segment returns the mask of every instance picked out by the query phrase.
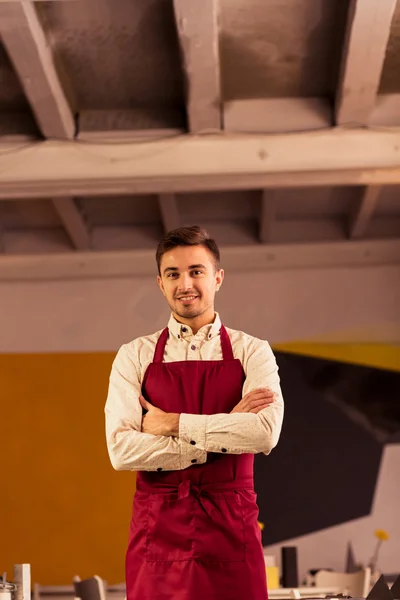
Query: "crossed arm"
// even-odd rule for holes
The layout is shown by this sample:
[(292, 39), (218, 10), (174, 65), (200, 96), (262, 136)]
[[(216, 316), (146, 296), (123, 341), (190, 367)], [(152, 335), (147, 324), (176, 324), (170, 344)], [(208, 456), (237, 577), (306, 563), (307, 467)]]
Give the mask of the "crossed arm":
[[(230, 414), (200, 415), (166, 413), (146, 402), (141, 395), (141, 384), (135, 363), (129, 355), (128, 346), (122, 346), (113, 363), (105, 411), (107, 444), (112, 466), (118, 470), (181, 470), (191, 466), (193, 461), (200, 465), (206, 462), (208, 452), (225, 452), (234, 454), (249, 453), (261, 453), (269, 454), (278, 442), (283, 418), (283, 402), (275, 358), (269, 346), (266, 342), (249, 355), (246, 367), (246, 379), (243, 389), (244, 397)], [(142, 406), (149, 412), (142, 416)]]

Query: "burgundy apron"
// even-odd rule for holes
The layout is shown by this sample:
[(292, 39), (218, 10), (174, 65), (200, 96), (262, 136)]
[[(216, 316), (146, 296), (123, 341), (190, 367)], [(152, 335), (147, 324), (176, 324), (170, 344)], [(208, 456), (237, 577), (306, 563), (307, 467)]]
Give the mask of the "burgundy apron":
[[(253, 454), (234, 455), (221, 453), (209, 453), (206, 463), (178, 471), (138, 472), (126, 562), (127, 600), (267, 600), (266, 572), (258, 523), (258, 510), (253, 482)], [(150, 402), (166, 412), (201, 414), (229, 413), (242, 398), (242, 389), (245, 376), (240, 360), (234, 358), (229, 337), (223, 324), (220, 331), (223, 360), (163, 362), (164, 352), (169, 333), (166, 328), (158, 340), (153, 361), (146, 371), (142, 388), (143, 395)]]

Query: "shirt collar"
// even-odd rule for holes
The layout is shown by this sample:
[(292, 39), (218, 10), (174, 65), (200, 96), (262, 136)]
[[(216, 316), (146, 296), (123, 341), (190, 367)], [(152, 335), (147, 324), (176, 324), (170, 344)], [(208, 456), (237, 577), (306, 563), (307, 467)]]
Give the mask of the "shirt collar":
[[(168, 328), (170, 333), (175, 337), (179, 339), (190, 337), (194, 336), (192, 330), (189, 325), (185, 325), (177, 321), (173, 315), (171, 314), (168, 324)], [(215, 312), (215, 317), (213, 323), (204, 326), (198, 331), (196, 335), (200, 338), (205, 339), (211, 339), (220, 333), (221, 322), (219, 313)]]

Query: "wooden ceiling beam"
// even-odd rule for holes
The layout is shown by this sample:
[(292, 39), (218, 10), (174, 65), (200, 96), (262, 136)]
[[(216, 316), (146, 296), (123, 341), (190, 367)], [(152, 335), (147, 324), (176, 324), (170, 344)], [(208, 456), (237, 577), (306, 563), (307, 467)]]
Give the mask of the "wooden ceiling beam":
[[(45, 138), (70, 140), (74, 138), (76, 126), (74, 117), (56, 70), (51, 49), (33, 3), (26, 0), (22, 2), (0, 3), (0, 32), (3, 42), (13, 64), (36, 119), (40, 131)], [(86, 250), (90, 248), (90, 236), (83, 219), (72, 197), (59, 197), (52, 200), (53, 205), (74, 247), (78, 250)], [(51, 160), (46, 164), (47, 168), (52, 164)]]
[(276, 191), (272, 189), (264, 189), (261, 193), (261, 206), (259, 222), (259, 238), (261, 243), (270, 243), (273, 238), (273, 230), (276, 218), (277, 204)]
[(0, 198), (7, 199), (98, 195), (169, 194), (183, 191), (253, 189), (288, 187), (346, 185), (392, 185), (400, 183), (400, 132), (396, 130), (373, 131), (340, 129), (299, 134), (265, 135), (230, 135), (184, 136), (173, 139), (135, 143), (92, 143), (89, 151), (76, 142), (55, 141), (35, 142), (26, 146), (16, 143), (0, 144)]
[(208, 130), (221, 130), (221, 93), (218, 22), (218, 0), (174, 0), (174, 10), (186, 81), (186, 95), (188, 127), (191, 133), (197, 133)]
[[(237, 246), (227, 246), (223, 248), (224, 260), (224, 268), (231, 269), (236, 272), (263, 271), (291, 269), (355, 267), (396, 264), (400, 264), (400, 240), (336, 241), (327, 242)], [(145, 276), (154, 275), (154, 250), (141, 250), (94, 252), (79, 252), (26, 255), (6, 255), (0, 259), (0, 281), (70, 280), (75, 279)]]
[(180, 225), (180, 218), (178, 208), (177, 197), (173, 194), (160, 194), (158, 198), (159, 207), (161, 215), (163, 226), (164, 232), (167, 233), (172, 230), (177, 229)]
[(348, 19), (346, 31), (336, 100), (335, 119), (337, 125), (352, 125), (363, 126), (368, 124), (370, 116), (375, 106), (390, 33), (391, 24), (397, 0), (349, 0)]
[(75, 134), (75, 120), (56, 70), (51, 49), (40, 22), (34, 3), (25, 0), (17, 2), (0, 2), (0, 36), (21, 83), (42, 134), (45, 138), (72, 139)]
[(60, 197), (52, 199), (52, 203), (70, 239), (75, 249), (80, 250), (87, 250), (91, 248), (91, 241), (89, 232), (83, 217), (76, 204), (73, 198), (69, 197)]
[(0, 253), (5, 253), (6, 251), (5, 243), (4, 238), (4, 230), (2, 226), (0, 224)]
[(354, 212), (351, 216), (349, 226), (349, 235), (350, 239), (360, 238), (364, 236), (370, 223), (378, 204), (379, 198), (382, 188), (379, 186), (368, 186), (363, 190), (362, 195), (357, 204), (356, 210)]

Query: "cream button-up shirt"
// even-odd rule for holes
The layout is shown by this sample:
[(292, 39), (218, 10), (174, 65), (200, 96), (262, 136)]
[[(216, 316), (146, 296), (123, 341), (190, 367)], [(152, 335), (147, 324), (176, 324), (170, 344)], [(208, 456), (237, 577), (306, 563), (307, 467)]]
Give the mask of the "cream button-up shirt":
[[(179, 437), (157, 436), (141, 432), (142, 410), (139, 400), (144, 375), (153, 358), (160, 331), (148, 336), (138, 338), (124, 345), (119, 349), (112, 366), (105, 409), (107, 446), (112, 465), (117, 470), (153, 471), (160, 470), (180, 470), (190, 467), (194, 458), (197, 464), (206, 463), (208, 453), (225, 451), (232, 454), (251, 453), (269, 454), (278, 442), (282, 426), (284, 407), (277, 366), (274, 355), (268, 343), (242, 332), (227, 328), (235, 358), (241, 361), (245, 374), (242, 397), (256, 388), (270, 388), (276, 395), (274, 403), (258, 413), (241, 413), (208, 415), (180, 414)], [(176, 321), (172, 314), (168, 324), (169, 335), (164, 354), (164, 362), (199, 360), (223, 360), (219, 333), (221, 321), (217, 312), (214, 322), (203, 327), (194, 335), (191, 328)]]

